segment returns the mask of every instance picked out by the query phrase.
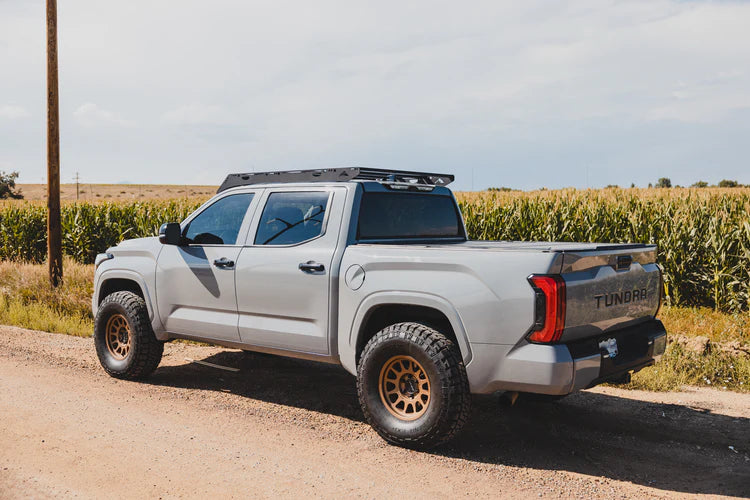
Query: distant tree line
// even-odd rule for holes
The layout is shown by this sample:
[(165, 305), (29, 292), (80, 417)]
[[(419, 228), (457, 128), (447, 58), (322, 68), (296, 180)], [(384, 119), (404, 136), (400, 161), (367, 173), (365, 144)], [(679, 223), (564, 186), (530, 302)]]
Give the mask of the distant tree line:
[[(697, 188), (718, 187), (723, 188), (727, 188), (746, 187), (734, 180), (723, 179), (719, 183), (715, 185), (711, 185), (705, 181), (698, 181), (692, 184), (690, 187)], [(663, 177), (659, 178), (655, 186), (649, 183), (648, 187), (667, 188), (673, 187), (670, 178)], [(681, 187), (680, 185), (675, 187)]]
[[(695, 188), (703, 188), (714, 187), (725, 188), (750, 187), (750, 185), (744, 185), (735, 180), (724, 179), (714, 185), (712, 185), (704, 181), (698, 181), (692, 184), (690, 187)], [(670, 188), (674, 187), (678, 188), (683, 187), (678, 185), (673, 186), (671, 179), (666, 177), (663, 177), (658, 179), (656, 183), (649, 183), (647, 188)], [(502, 192), (519, 191), (516, 189), (504, 186), (502, 187), (491, 187), (486, 190), (490, 192)], [(605, 189), (618, 189), (620, 186), (616, 184), (610, 184), (605, 187)], [(636, 188), (635, 183), (631, 183), (630, 188)], [(540, 190), (547, 190), (543, 186)]]

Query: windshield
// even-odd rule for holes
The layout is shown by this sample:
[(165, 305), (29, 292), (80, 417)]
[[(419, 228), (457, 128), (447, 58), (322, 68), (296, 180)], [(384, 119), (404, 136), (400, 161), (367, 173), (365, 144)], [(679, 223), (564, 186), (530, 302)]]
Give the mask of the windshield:
[(394, 239), (465, 238), (464, 230), (456, 204), (451, 196), (410, 193), (399, 193), (365, 192), (363, 196), (360, 209), (357, 236), (359, 240)]

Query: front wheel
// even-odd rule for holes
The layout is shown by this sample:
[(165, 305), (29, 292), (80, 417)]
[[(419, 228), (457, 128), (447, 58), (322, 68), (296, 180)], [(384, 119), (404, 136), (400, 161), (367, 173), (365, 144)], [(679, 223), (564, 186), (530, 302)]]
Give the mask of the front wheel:
[(440, 332), (419, 323), (400, 323), (389, 326), (378, 333), (365, 345), (358, 367), (357, 385), (359, 400), (366, 418), (379, 435), (392, 444), (413, 448), (429, 448), (440, 444), (452, 438), (461, 428), (468, 418), (470, 407), (470, 392), (464, 365), (458, 347)]
[(150, 324), (146, 304), (140, 296), (128, 291), (119, 291), (106, 296), (98, 309), (95, 321), (94, 339), (98, 357), (103, 368), (111, 376), (124, 379), (137, 379), (145, 377), (154, 371), (162, 358), (164, 344), (156, 338)]

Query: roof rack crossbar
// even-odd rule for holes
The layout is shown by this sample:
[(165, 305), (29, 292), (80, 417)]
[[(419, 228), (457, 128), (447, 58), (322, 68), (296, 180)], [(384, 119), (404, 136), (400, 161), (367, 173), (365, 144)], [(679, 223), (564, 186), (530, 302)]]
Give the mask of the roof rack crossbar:
[(217, 193), (233, 187), (269, 183), (316, 182), (343, 182), (357, 179), (377, 181), (387, 183), (405, 183), (418, 185), (445, 186), (451, 183), (454, 179), (454, 175), (369, 168), (351, 167), (322, 169), (229, 174), (219, 188)]

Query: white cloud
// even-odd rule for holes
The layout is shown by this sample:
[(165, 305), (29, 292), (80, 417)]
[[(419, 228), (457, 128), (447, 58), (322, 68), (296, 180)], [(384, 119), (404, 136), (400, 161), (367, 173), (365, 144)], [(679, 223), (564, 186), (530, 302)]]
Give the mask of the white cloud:
[(30, 116), (30, 114), (25, 108), (21, 106), (8, 104), (6, 105), (0, 106), (0, 118), (15, 119), (22, 118)]
[(104, 109), (93, 103), (88, 102), (78, 107), (72, 114), (79, 124), (87, 128), (94, 128), (104, 126), (133, 127), (135, 123), (133, 121), (124, 119), (114, 112)]

